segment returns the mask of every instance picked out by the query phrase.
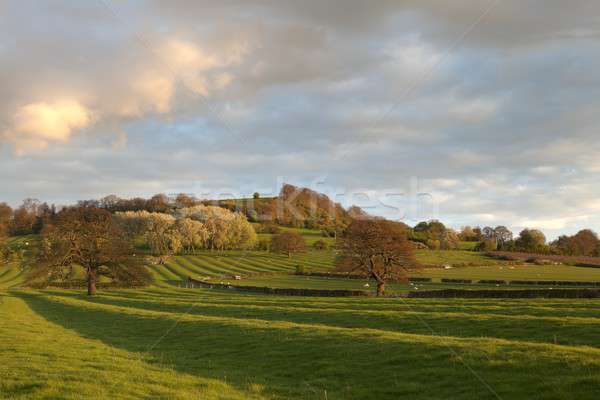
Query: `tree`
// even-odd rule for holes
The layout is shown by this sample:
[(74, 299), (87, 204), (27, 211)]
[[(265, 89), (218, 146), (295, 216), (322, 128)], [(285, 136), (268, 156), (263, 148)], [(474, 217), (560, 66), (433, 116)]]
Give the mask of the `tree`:
[(193, 252), (197, 249), (204, 247), (208, 236), (208, 232), (202, 223), (198, 221), (196, 221), (186, 218), (187, 219), (178, 220), (176, 224), (176, 228), (179, 232), (181, 236), (183, 249), (188, 252)]
[(564, 255), (571, 256), (576, 255), (576, 253), (572, 238), (571, 236), (561, 235), (555, 241), (551, 243), (553, 250), (559, 254)]
[(481, 232), (477, 233), (475, 231), (476, 227), (475, 229), (469, 226), (466, 226), (461, 229), (461, 231), (459, 235), (460, 240), (468, 242), (476, 242), (480, 241), (481, 237), (480, 239)]
[(85, 207), (74, 207), (65, 209), (58, 213), (50, 225), (44, 227), (42, 251), (40, 260), (42, 267), (36, 270), (32, 278), (44, 277), (48, 279), (70, 276), (75, 265), (82, 266), (86, 272), (88, 295), (94, 295), (96, 291), (96, 284), (100, 275), (108, 276), (115, 282), (129, 284), (147, 284), (150, 280), (150, 275), (134, 256), (131, 244), (125, 237), (110, 213), (104, 209)]
[(168, 211), (170, 207), (169, 198), (164, 194), (157, 194), (147, 201), (147, 211), (159, 213), (164, 213)]
[(271, 243), (271, 249), (278, 253), (287, 254), (290, 259), (293, 253), (300, 253), (306, 251), (306, 244), (303, 237), (299, 234), (295, 232), (283, 232), (283, 233), (273, 236)]
[(11, 235), (25, 235), (33, 233), (36, 224), (39, 201), (34, 199), (26, 199), (20, 207), (14, 210), (10, 230)]
[(0, 203), (0, 238), (4, 237), (8, 235), (12, 217), (13, 213), (12, 208), (5, 203)]
[(440, 245), (443, 250), (451, 250), (459, 248), (460, 240), (459, 236), (454, 230), (450, 229), (446, 229), (446, 231), (442, 235), (441, 242), (440, 240)]
[[(145, 235), (146, 243), (148, 244), (153, 255), (158, 256), (170, 256), (179, 253), (183, 247), (182, 238), (180, 233), (175, 227), (175, 218), (171, 215), (159, 213), (147, 213), (145, 229)], [(159, 263), (163, 264), (167, 259), (161, 258)]]
[(255, 192), (253, 195), (253, 199), (258, 199), (260, 198), (260, 194), (259, 192)]
[(483, 228), (482, 231), (483, 240), (494, 240), (496, 239), (495, 232), (494, 228), (487, 226)]
[(9, 248), (6, 242), (6, 237), (0, 234), (0, 265), (1, 265), (9, 260), (10, 254), (11, 253)]
[(179, 210), (176, 215), (177, 219), (185, 218), (189, 218), (203, 223), (208, 235), (206, 242), (206, 247), (212, 250), (239, 249), (247, 249), (254, 248), (258, 242), (258, 238), (254, 229), (243, 214), (231, 211), (220, 207), (200, 205)]
[(573, 246), (574, 248), (575, 254), (583, 256), (594, 256), (598, 255), (598, 251), (600, 247), (600, 241), (596, 233), (589, 229), (585, 229), (580, 231), (572, 237)]
[(501, 248), (509, 242), (513, 240), (513, 234), (507, 227), (503, 226), (497, 226), (494, 230), (494, 239), (496, 240), (497, 246)]
[(338, 238), (336, 245), (339, 255), (336, 261), (336, 267), (339, 271), (352, 272), (357, 272), (362, 275), (377, 280), (377, 296), (385, 295), (385, 283), (391, 280), (406, 280), (406, 271), (418, 267), (414, 254), (414, 250), (408, 239), (408, 233), (405, 225), (400, 223), (381, 219), (369, 219), (367, 220), (354, 220)]
[(198, 200), (193, 196), (183, 193), (181, 193), (176, 196), (175, 203), (176, 207), (181, 208), (192, 207), (198, 203)]
[(546, 238), (544, 234), (540, 231), (535, 229), (524, 229), (520, 234), (515, 243), (516, 246), (519, 250), (529, 252), (543, 252), (547, 249), (545, 247), (546, 242)]

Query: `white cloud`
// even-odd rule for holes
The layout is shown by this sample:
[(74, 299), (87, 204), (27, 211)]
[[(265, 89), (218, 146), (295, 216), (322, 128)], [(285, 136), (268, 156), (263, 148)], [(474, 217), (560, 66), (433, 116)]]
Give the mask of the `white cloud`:
[(88, 109), (76, 100), (64, 100), (51, 103), (43, 102), (30, 103), (22, 106), (15, 112), (11, 128), (4, 132), (4, 137), (14, 145), (15, 152), (20, 155), (47, 148), (51, 142), (67, 142), (76, 130), (84, 128), (92, 122), (92, 114)]

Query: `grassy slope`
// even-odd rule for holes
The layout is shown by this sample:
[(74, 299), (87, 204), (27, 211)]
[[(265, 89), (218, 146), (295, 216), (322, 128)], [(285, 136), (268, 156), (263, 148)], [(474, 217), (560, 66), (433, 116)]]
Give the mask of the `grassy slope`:
[[(8, 246), (19, 254), (19, 258), (11, 261), (4, 265), (0, 264), (0, 289), (7, 289), (20, 286), (25, 280), (25, 272), (23, 268), (26, 266), (28, 260), (32, 259), (32, 249), (36, 247), (38, 239), (36, 236), (30, 235), (31, 236), (12, 237), (7, 240)], [(25, 263), (21, 263), (21, 260), (25, 260)]]
[(108, 291), (91, 300), (76, 291), (22, 291), (1, 294), (0, 317), (4, 324), (0, 334), (0, 389), (3, 397), (31, 399), (44, 398), (188, 398), (367, 399), (493, 399), (495, 391), (500, 398), (594, 399), (600, 389), (600, 334), (599, 303), (594, 301), (522, 300), (434, 300), (281, 298), (199, 290), (156, 290)]
[[(311, 269), (330, 269), (334, 258), (330, 252), (311, 252), (293, 259), (259, 252), (228, 252), (224, 255), (207, 252), (196, 255), (175, 257), (167, 265), (150, 267), (160, 289), (105, 291), (91, 301), (79, 291), (0, 291), (0, 398), (44, 399), (49, 398), (76, 399), (80, 398), (259, 399), (379, 399), (471, 399), (502, 398), (593, 399), (600, 389), (600, 301), (586, 300), (507, 300), (286, 298), (197, 289), (176, 289), (168, 283), (181, 282), (182, 277), (239, 273), (275, 273), (241, 281), (283, 287), (362, 288), (362, 281), (287, 276), (299, 262)], [(431, 276), (472, 277), (482, 273), (480, 279), (541, 279), (563, 279), (596, 278), (600, 270), (569, 267), (514, 267), (498, 266), (427, 270)], [(3, 274), (0, 266), (0, 282), (14, 282), (15, 277)]]

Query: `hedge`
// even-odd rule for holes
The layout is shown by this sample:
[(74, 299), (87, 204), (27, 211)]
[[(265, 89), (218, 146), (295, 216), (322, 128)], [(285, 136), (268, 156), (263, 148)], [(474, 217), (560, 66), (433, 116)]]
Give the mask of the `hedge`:
[(533, 285), (556, 286), (593, 286), (600, 287), (600, 282), (592, 282), (570, 281), (535, 281), (519, 280), (509, 281), (510, 284), (515, 285)]
[(466, 279), (448, 279), (444, 278), (440, 280), (443, 283), (450, 283), (467, 284), (471, 284), (472, 282), (472, 280)]
[(409, 298), (600, 298), (600, 289), (538, 289), (506, 290), (496, 289), (488, 290), (443, 289), (445, 290), (411, 292), (407, 293)]
[[(83, 289), (87, 288), (87, 280), (75, 279), (67, 281), (59, 282), (38, 282), (30, 283), (28, 286), (35, 289), (53, 288), (66, 289)], [(137, 288), (146, 287), (146, 284), (134, 283), (127, 284), (123, 283), (107, 282), (96, 282), (96, 288), (99, 289), (128, 288)]]
[(225, 289), (246, 292), (261, 293), (288, 296), (330, 297), (346, 297), (367, 296), (371, 295), (368, 292), (359, 290), (337, 290), (315, 289), (291, 288), (275, 288), (267, 287), (245, 286), (240, 286), (223, 284), (219, 284), (201, 281), (188, 277), (188, 287), (200, 287), (212, 289)]

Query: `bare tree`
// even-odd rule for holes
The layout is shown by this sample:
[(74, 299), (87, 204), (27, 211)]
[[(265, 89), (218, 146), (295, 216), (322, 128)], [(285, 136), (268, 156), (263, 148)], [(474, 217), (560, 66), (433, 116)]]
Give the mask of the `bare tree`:
[(407, 280), (407, 270), (418, 268), (418, 264), (414, 256), (414, 250), (408, 240), (408, 233), (405, 225), (400, 223), (381, 219), (354, 220), (338, 238), (336, 248), (339, 253), (337, 264), (337, 269), (341, 271), (358, 273), (377, 281), (377, 296), (385, 295), (385, 284), (391, 280)]

